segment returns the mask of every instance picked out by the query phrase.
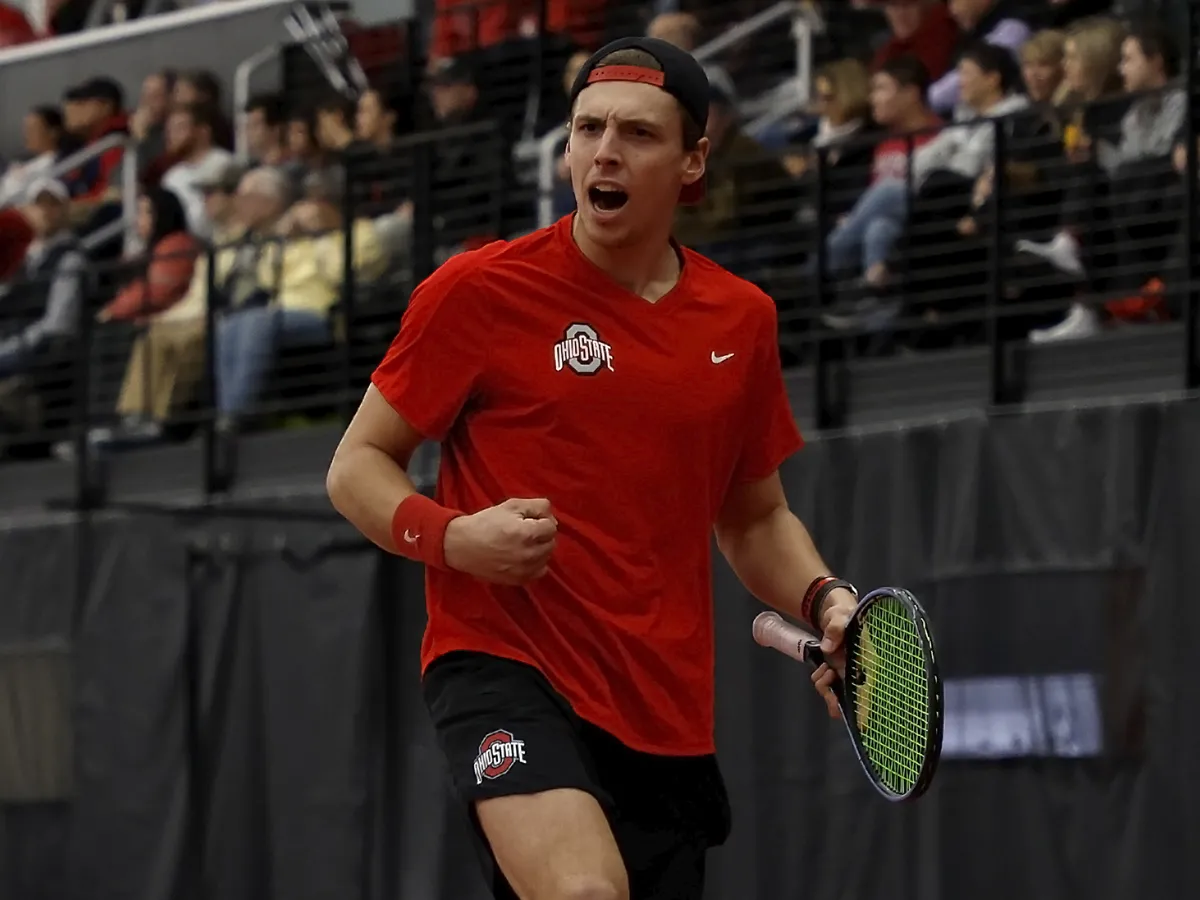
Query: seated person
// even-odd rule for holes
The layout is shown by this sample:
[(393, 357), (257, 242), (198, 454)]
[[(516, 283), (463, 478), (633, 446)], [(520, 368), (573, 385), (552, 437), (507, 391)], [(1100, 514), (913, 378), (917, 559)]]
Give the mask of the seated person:
[(284, 345), (319, 345), (333, 340), (330, 312), (340, 298), (345, 274), (345, 227), (351, 227), (353, 261), (356, 271), (368, 280), (380, 275), (386, 264), (373, 224), (368, 219), (344, 224), (341, 215), (341, 185), (328, 175), (307, 178), (305, 188), (306, 196), (288, 211), (278, 228), (278, 236), (286, 240), (268, 245), (258, 265), (259, 287), (272, 299), (265, 305), (233, 310), (218, 322), (216, 340), (217, 411), (219, 425), (225, 432), (235, 427), (259, 395), (278, 348)]
[[(200, 254), (186, 292), (178, 303), (150, 316), (148, 327), (136, 340), (126, 370), (117, 404), (120, 425), (116, 429), (94, 428), (90, 436), (93, 443), (146, 441), (160, 438), (163, 423), (191, 400), (203, 374), (209, 288), (209, 256)], [(243, 173), (237, 164), (230, 163), (212, 179), (197, 182), (196, 187), (204, 194), (205, 212), (214, 227), (215, 269), (213, 281), (218, 290), (228, 283), (237, 256), (242, 230), (237, 221), (234, 199)]]
[(699, 203), (679, 206), (675, 226), (676, 239), (744, 277), (752, 275), (755, 267), (775, 257), (766, 247), (794, 217), (794, 189), (791, 180), (777, 159), (741, 130), (733, 100), (717, 81), (711, 84), (711, 95), (706, 135), (711, 143), (706, 170), (706, 193)]
[(25, 211), (25, 218), (31, 224), (35, 237), (18, 272), (5, 286), (0, 296), (0, 320), (5, 330), (0, 342), (0, 379), (22, 374), (38, 357), (40, 352), (54, 340), (73, 337), (78, 330), (83, 292), (83, 275), (86, 265), (79, 243), (69, 226), (70, 192), (61, 181), (43, 180), (30, 189), (31, 203)]
[[(1170, 159), (1186, 114), (1187, 99), (1183, 89), (1167, 87), (1179, 69), (1179, 55), (1169, 34), (1155, 26), (1136, 29), (1124, 40), (1120, 69), (1127, 95), (1137, 97), (1121, 119), (1119, 141), (1114, 148), (1098, 144), (1094, 151), (1087, 140), (1079, 150), (1106, 175), (1107, 210), (1112, 226), (1111, 245), (1098, 248), (1112, 258), (1111, 276), (1102, 286), (1117, 292), (1129, 292), (1130, 297), (1111, 304), (1109, 312), (1121, 319), (1125, 312), (1147, 308), (1142, 295), (1159, 275), (1167, 258), (1182, 210), (1178, 205), (1178, 194), (1171, 190), (1177, 178)], [(1080, 240), (1069, 227), (1062, 229), (1048, 243), (1020, 242), (1017, 247), (1074, 274), (1089, 274), (1097, 287), (1097, 264), (1085, 268)], [(1037, 342), (1087, 336), (1099, 329), (1099, 313), (1077, 302), (1059, 325), (1031, 333), (1030, 339)], [(1096, 185), (1081, 180), (1069, 194), (1071, 208), (1086, 204)]]
[(859, 270), (868, 280), (877, 277), (903, 227), (903, 204), (891, 200), (892, 193), (906, 192), (910, 155), (935, 137), (942, 122), (928, 107), (924, 99), (930, 78), (920, 61), (912, 57), (903, 57), (884, 63), (873, 77), (871, 97), (873, 115), (876, 122), (887, 130), (887, 136), (875, 147), (870, 186), (826, 239), (826, 269), (834, 277), (860, 266)]
[(195, 238), (188, 232), (186, 216), (182, 204), (175, 194), (165, 189), (155, 188), (141, 194), (138, 199), (137, 234), (143, 248), (133, 260), (135, 273), (114, 297), (97, 315), (97, 321), (140, 321), (152, 314), (167, 309), (182, 298), (190, 283), (199, 247)]

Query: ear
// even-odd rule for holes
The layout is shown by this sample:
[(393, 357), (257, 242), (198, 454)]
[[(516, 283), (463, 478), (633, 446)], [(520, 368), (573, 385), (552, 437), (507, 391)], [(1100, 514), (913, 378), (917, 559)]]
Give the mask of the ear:
[(708, 138), (701, 138), (694, 150), (688, 151), (685, 155), (682, 181), (687, 185), (695, 184), (704, 176), (706, 169), (706, 162), (711, 146)]

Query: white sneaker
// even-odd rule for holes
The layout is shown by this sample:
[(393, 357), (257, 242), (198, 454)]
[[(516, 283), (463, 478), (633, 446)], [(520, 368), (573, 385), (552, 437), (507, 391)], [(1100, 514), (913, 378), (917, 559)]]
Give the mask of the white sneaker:
[(1058, 232), (1051, 241), (1042, 243), (1026, 240), (1017, 241), (1014, 248), (1018, 252), (1025, 252), (1043, 259), (1064, 273), (1079, 276), (1084, 274), (1079, 245), (1076, 239), (1066, 232)]
[(1064, 319), (1059, 323), (1051, 327), (1030, 331), (1029, 342), (1037, 344), (1085, 338), (1096, 335), (1101, 329), (1099, 318), (1096, 312), (1089, 307), (1077, 303), (1072, 305)]

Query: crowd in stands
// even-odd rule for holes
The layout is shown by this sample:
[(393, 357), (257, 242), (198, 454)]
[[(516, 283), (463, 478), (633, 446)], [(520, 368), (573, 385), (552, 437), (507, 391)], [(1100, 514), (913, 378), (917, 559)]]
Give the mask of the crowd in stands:
[[(398, 314), (414, 244), (415, 131), (437, 136), (427, 182), (436, 259), (545, 224), (517, 145), (565, 120), (567, 87), (588, 53), (607, 39), (636, 30), (695, 51), (725, 27), (770, 5), (763, 2), (637, 4), (605, 0), (545, 4), (546, 35), (537, 35), (537, 4), (438, 0), (420, 91), (411, 89), (388, 67), (354, 98), (333, 90), (254, 96), (243, 110), (228, 110), (218, 77), (206, 72), (148, 72), (133, 104), (102, 74), (65, 92), (60, 106), (30, 109), (24, 124), (25, 152), (0, 179), (0, 431), (11, 434), (50, 424), (46, 384), (62, 384), (83, 340), (90, 358), (87, 396), (91, 446), (112, 448), (164, 439), (201, 401), (210, 401), (223, 434), (247, 428), (288, 348), (326, 348), (355, 340), (346, 312), (344, 285), (375, 286)], [(1179, 78), (1187, 36), (1177, 4), (1088, 0), (859, 0), (820, 4), (826, 25), (807, 103), (799, 103), (791, 36), (772, 28), (706, 63), (712, 87), (707, 197), (678, 211), (678, 239), (772, 291), (789, 338), (814, 327), (873, 337), (859, 352), (930, 348), (981, 339), (981, 310), (994, 294), (995, 253), (1005, 257), (1001, 302), (1024, 313), (1005, 318), (1005, 335), (1043, 343), (1093, 335), (1108, 323), (1146, 323), (1175, 317), (1187, 266), (1182, 182), (1192, 150), (1184, 139), (1188, 98)], [(574, 199), (560, 165), (550, 199), (555, 216), (570, 212)], [(116, 230), (130, 185), (137, 185), (136, 234)], [(546, 69), (533, 114), (526, 94), (531, 60)], [(750, 115), (756, 98), (782, 95), (781, 114)], [(234, 119), (245, 129), (235, 156)], [(202, 390), (211, 365), (213, 396)]]

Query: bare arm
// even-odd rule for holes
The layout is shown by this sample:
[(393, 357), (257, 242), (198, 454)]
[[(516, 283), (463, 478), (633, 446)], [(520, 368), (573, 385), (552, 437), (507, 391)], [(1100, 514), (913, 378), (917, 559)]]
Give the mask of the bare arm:
[[(805, 592), (813, 579), (830, 574), (805, 527), (789, 509), (777, 471), (763, 480), (735, 486), (727, 495), (715, 527), (718, 546), (743, 584), (759, 599), (803, 623), (801, 608)], [(841, 644), (847, 622), (856, 606), (856, 598), (849, 591), (840, 588), (831, 591), (813, 617), (821, 625), (822, 649), (833, 665), (823, 664), (812, 674), (812, 681), (832, 718), (840, 718), (840, 712), (834, 686), (838, 672), (844, 670), (844, 656), (841, 651)]]
[[(814, 579), (830, 573), (806, 528), (788, 507), (778, 472), (762, 480), (733, 487), (725, 499), (715, 527), (718, 546), (740, 580), (758, 599), (802, 622), (800, 611), (805, 591)], [(843, 589), (831, 591), (821, 610), (813, 616), (825, 627), (835, 608), (853, 609), (856, 602), (854, 596)]]
[(338, 446), (327, 474), (326, 489), (334, 507), (376, 545), (395, 554), (397, 550), (391, 531), (392, 520), (399, 503), (417, 490), (406, 471), (412, 454), (425, 439), (394, 410), (374, 385), (370, 385), (359, 407)]

